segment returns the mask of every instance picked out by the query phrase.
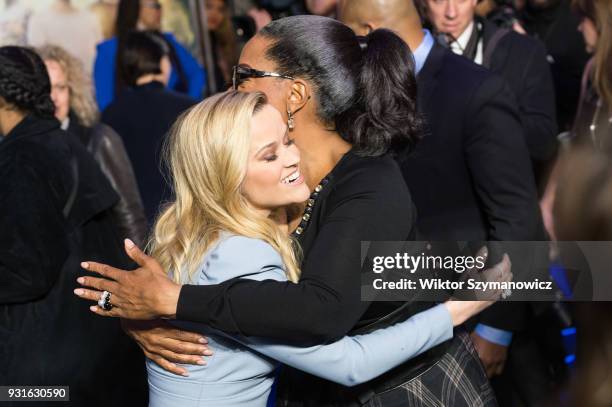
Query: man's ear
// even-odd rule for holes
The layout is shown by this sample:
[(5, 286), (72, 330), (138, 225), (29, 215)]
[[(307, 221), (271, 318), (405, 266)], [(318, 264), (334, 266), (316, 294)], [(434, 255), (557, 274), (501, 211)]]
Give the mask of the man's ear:
[(294, 114), (303, 109), (308, 102), (312, 97), (310, 85), (304, 81), (300, 79), (295, 79), (291, 85), (289, 94), (287, 100), (287, 106), (290, 111)]
[(356, 35), (362, 36), (366, 36), (367, 35), (376, 29), (380, 27), (375, 24), (371, 22), (365, 22), (355, 26), (351, 26)]

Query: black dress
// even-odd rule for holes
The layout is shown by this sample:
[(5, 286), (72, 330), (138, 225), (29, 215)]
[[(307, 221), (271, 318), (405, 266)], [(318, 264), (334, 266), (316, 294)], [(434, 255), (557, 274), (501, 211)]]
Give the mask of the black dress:
[[(400, 241), (414, 238), (415, 213), (408, 189), (397, 164), (391, 157), (367, 158), (350, 152), (345, 155), (312, 195), (305, 220), (296, 231), (304, 252), (300, 284), (269, 281), (257, 282), (235, 279), (216, 286), (183, 286), (179, 300), (176, 319), (200, 322), (229, 333), (272, 338), (295, 344), (308, 345), (336, 340), (356, 328), (387, 326), (376, 321), (396, 310), (401, 303), (365, 303), (360, 299), (361, 241)], [(409, 362), (380, 379), (355, 388), (343, 387), (288, 368), (283, 371), (278, 390), (278, 405), (283, 406), (345, 406), (379, 402), (376, 394), (388, 389), (400, 399), (411, 392), (400, 386), (417, 374), (421, 374), (419, 391), (414, 392), (414, 398), (420, 400), (426, 398), (423, 388), (451, 405), (485, 401), (480, 405), (489, 405), (491, 391), (477, 356), (462, 333), (418, 360), (418, 366)], [(431, 366), (445, 360), (459, 368), (447, 369), (450, 376), (445, 380), (440, 380), (446, 365)], [(432, 304), (421, 303), (405, 309), (404, 318)], [(476, 393), (465, 396), (460, 387), (475, 389)], [(426, 369), (433, 374), (431, 381), (424, 380)], [(443, 387), (451, 390), (447, 399), (442, 394)], [(448, 349), (456, 353), (444, 359)]]
[(70, 403), (59, 403), (68, 406), (146, 405), (147, 395), (143, 357), (136, 346), (123, 334), (118, 320), (101, 318), (88, 311), (89, 304), (73, 294), (77, 277), (85, 274), (78, 264), (85, 259), (113, 261), (128, 267), (128, 260), (119, 244), (110, 209), (116, 204), (118, 197), (91, 157), (77, 139), (70, 134), (59, 129), (59, 122), (27, 116), (0, 143), (0, 297), (0, 385), (56, 385), (69, 386)]

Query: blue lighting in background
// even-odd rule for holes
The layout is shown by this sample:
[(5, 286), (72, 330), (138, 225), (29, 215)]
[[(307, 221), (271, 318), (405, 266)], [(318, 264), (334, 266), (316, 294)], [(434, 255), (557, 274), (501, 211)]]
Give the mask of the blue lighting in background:
[(567, 278), (565, 270), (563, 266), (557, 263), (550, 264), (549, 271), (550, 275), (553, 279), (558, 287), (561, 291), (566, 299), (572, 299), (572, 292), (571, 285)]
[(571, 336), (576, 334), (576, 328), (574, 327), (569, 327), (561, 330), (561, 335), (564, 336)]

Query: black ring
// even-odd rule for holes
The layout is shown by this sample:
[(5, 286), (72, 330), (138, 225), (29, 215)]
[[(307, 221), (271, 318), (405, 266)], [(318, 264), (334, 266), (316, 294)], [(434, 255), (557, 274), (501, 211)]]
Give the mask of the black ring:
[(105, 311), (110, 311), (113, 307), (113, 306), (110, 301), (111, 295), (113, 295), (109, 292), (105, 299), (104, 303), (102, 307)]

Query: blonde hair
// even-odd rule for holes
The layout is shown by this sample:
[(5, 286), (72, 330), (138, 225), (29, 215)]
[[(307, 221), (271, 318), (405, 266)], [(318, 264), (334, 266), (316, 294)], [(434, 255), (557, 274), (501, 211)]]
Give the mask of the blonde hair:
[(599, 37), (596, 48), (595, 57), (596, 64), (594, 76), (595, 85), (600, 96), (608, 107), (608, 111), (612, 113), (612, 75), (610, 72), (612, 61), (612, 2), (608, 1), (597, 0), (595, 3), (596, 15), (596, 25), (599, 31)]
[(588, 18), (595, 24), (598, 36), (594, 57), (595, 61), (593, 76), (593, 82), (599, 96), (601, 97), (609, 112), (612, 112), (612, 75), (610, 69), (612, 62), (612, 2), (609, 0), (573, 0), (572, 4), (574, 11), (583, 16)]
[(85, 72), (82, 62), (75, 57), (63, 48), (52, 45), (46, 45), (37, 49), (37, 52), (44, 61), (53, 61), (59, 64), (66, 77), (67, 83), (70, 93), (70, 109), (76, 116), (83, 126), (90, 127), (97, 123), (98, 119), (99, 113), (95, 99), (92, 82), (89, 76)]
[(174, 281), (184, 283), (195, 273), (205, 253), (219, 238), (222, 232), (259, 239), (268, 243), (281, 255), (288, 280), (297, 282), (300, 273), (298, 264), (297, 245), (273, 220), (261, 216), (248, 202), (242, 193), (241, 186), (246, 174), (251, 141), (250, 132), (251, 118), (267, 104), (264, 93), (247, 93), (229, 91), (206, 99), (179, 117), (171, 130), (165, 149), (165, 158), (171, 174), (175, 200), (169, 204), (157, 219), (150, 245), (151, 253), (166, 270), (172, 270)]

